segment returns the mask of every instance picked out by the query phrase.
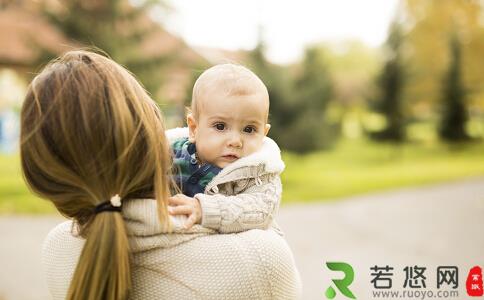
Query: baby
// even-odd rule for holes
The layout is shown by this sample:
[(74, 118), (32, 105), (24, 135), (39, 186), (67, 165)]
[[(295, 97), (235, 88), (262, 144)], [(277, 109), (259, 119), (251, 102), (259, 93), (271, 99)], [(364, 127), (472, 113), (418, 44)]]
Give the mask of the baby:
[(177, 194), (169, 199), (169, 213), (173, 215), (187, 215), (189, 219), (184, 223), (187, 229), (197, 224), (225, 233), (242, 231), (252, 229), (267, 229), (272, 223), (273, 217), (279, 206), (282, 189), (279, 175), (284, 168), (279, 149), (275, 142), (266, 136), (270, 128), (268, 123), (269, 97), (267, 89), (261, 80), (252, 72), (243, 66), (231, 64), (221, 64), (208, 69), (198, 78), (194, 86), (190, 113), (187, 117), (188, 130), (178, 129), (178, 133), (168, 132), (174, 155), (174, 163), (179, 172), (174, 179), (184, 194)]

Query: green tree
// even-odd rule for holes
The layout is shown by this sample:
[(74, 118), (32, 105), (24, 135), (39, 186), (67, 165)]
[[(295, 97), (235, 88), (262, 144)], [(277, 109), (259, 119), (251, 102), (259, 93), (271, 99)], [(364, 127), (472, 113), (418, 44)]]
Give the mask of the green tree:
[(386, 127), (380, 131), (371, 133), (371, 137), (381, 140), (398, 142), (405, 139), (404, 117), (402, 101), (402, 97), (405, 75), (402, 59), (402, 53), (403, 35), (401, 27), (396, 21), (391, 25), (389, 35), (385, 45), (385, 61), (382, 70), (377, 79), (377, 97), (373, 102), (373, 108), (384, 116), (386, 121)]
[(409, 28), (405, 43), (412, 55), (407, 65), (410, 72), (407, 82), (405, 95), (413, 105), (409, 106), (415, 116), (425, 114), (430, 115), (438, 105), (441, 99), (441, 78), (448, 70), (448, 64), (451, 60), (449, 48), (449, 38), (453, 33), (457, 34), (461, 43), (460, 47), (461, 51), (462, 81), (466, 88), (467, 104), (470, 108), (482, 112), (484, 108), (484, 87), (482, 83), (484, 79), (484, 61), (481, 56), (484, 51), (484, 26), (482, 26), (482, 17), (484, 10), (484, 2), (479, 0), (404, 0), (402, 5), (405, 23)]
[(292, 90), (292, 83), (289, 77), (287, 76), (288, 72), (283, 67), (272, 64), (266, 60), (264, 53), (265, 48), (264, 44), (261, 40), (254, 50), (250, 52), (248, 61), (251, 68), (262, 80), (268, 89), (270, 101), (270, 112), (269, 121), (271, 124), (271, 128), (269, 132), (269, 136), (278, 142), (279, 146), (286, 149), (290, 149), (294, 140), (287, 136), (287, 130), (293, 122), (296, 116), (293, 110), (295, 105), (291, 100)]
[(440, 137), (444, 140), (451, 142), (456, 142), (470, 139), (465, 130), (465, 126), (468, 119), (465, 102), (465, 89), (463, 85), (461, 71), (461, 46), (457, 35), (453, 34), (449, 41), (449, 47), (451, 55), (451, 61), (447, 72), (444, 77), (442, 89), (442, 103), (443, 111), (439, 131)]
[(138, 5), (134, 6), (127, 0), (106, 0), (90, 1), (66, 0), (59, 2), (60, 7), (51, 7), (46, 0), (42, 11), (48, 18), (50, 22), (64, 33), (66, 37), (84, 46), (94, 46), (104, 51), (119, 63), (126, 67), (135, 74), (149, 91), (156, 94), (161, 83), (161, 74), (160, 70), (170, 58), (165, 54), (149, 54), (145, 51), (147, 39), (160, 30), (159, 26), (148, 17), (148, 11), (156, 5), (162, 5), (161, 1), (150, 0), (138, 1)]
[(296, 141), (292, 144), (290, 149), (299, 152), (304, 152), (326, 148), (330, 146), (335, 140), (338, 130), (327, 121), (326, 114), (326, 110), (333, 96), (333, 85), (332, 80), (327, 68), (323, 51), (315, 47), (306, 49), (299, 74), (296, 76), (295, 83), (294, 99), (296, 100), (292, 113), (296, 116), (287, 131), (287, 135)]
[(312, 48), (307, 50), (304, 60), (299, 67), (299, 73), (293, 76), (291, 68), (274, 65), (267, 61), (264, 55), (264, 42), (259, 42), (258, 46), (251, 52), (250, 57), (251, 66), (254, 72), (259, 75), (268, 88), (270, 100), (270, 117), (271, 129), (268, 135), (276, 140), (281, 147), (288, 150), (300, 153), (321, 149), (330, 145), (334, 141), (335, 131), (325, 120), (325, 110), (332, 95), (332, 84), (320, 49)]

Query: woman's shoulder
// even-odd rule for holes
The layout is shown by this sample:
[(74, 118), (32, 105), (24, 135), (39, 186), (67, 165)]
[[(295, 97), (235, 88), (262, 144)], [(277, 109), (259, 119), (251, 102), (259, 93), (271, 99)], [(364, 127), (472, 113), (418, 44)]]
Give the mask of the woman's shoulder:
[(241, 235), (241, 238), (247, 239), (248, 243), (254, 248), (266, 269), (271, 292), (272, 299), (299, 299), (301, 296), (302, 285), (299, 273), (297, 269), (293, 255), (285, 239), (279, 234), (272, 229), (266, 230), (255, 229), (247, 231)]
[[(84, 239), (76, 235), (76, 231), (72, 221), (66, 221), (59, 224), (50, 230), (43, 242), (43, 254), (49, 254), (45, 251), (49, 251), (52, 248), (61, 247), (67, 249), (72, 249), (71, 246), (78, 245), (81, 249), (84, 243)], [(64, 245), (69, 245), (69, 247), (62, 247)]]
[[(172, 247), (161, 245), (150, 250), (133, 253), (134, 273), (133, 299), (157, 299), (161, 298), (176, 299), (175, 295), (184, 295), (177, 298), (190, 298), (195, 290), (203, 296), (198, 298), (221, 298), (242, 299), (255, 298), (278, 299), (295, 299), (300, 296), (301, 284), (292, 254), (285, 240), (272, 230), (259, 230), (256, 229), (234, 234), (211, 234), (198, 236)], [(83, 239), (73, 234), (72, 222), (68, 221), (58, 225), (49, 232), (43, 244), (42, 257), (47, 284), (54, 299), (64, 299), (84, 243)], [(158, 243), (148, 237), (138, 237), (153, 245)], [(181, 278), (183, 285), (174, 284), (170, 278)], [(142, 266), (150, 264), (150, 273)], [(190, 289), (183, 288), (185, 283)]]
[(65, 296), (69, 287), (70, 280), (66, 280), (66, 278), (71, 278), (77, 264), (78, 259), (82, 250), (85, 241), (81, 238), (74, 236), (72, 223), (70, 220), (59, 224), (50, 231), (44, 240), (42, 247), (42, 261), (44, 273), (49, 289), (52, 295), (53, 299), (63, 299)]
[(139, 253), (134, 258), (136, 266), (150, 264), (150, 273), (142, 276), (135, 276), (134, 292), (136, 296), (147, 292), (141, 288), (143, 283), (164, 280), (175, 277), (179, 279), (183, 284), (172, 290), (169, 283), (163, 284), (160, 292), (152, 291), (153, 299), (162, 298), (175, 299), (174, 294), (185, 295), (177, 298), (189, 298), (191, 291), (182, 287), (191, 286), (192, 290), (202, 292), (198, 298), (213, 299), (299, 299), (301, 292), (301, 284), (291, 251), (284, 239), (272, 230), (262, 230), (254, 229), (248, 231), (230, 234), (217, 234), (201, 236), (174, 247)]
[[(216, 239), (223, 244), (219, 249), (226, 249), (220, 251), (222, 261), (231, 261), (230, 265), (235, 266), (240, 271), (238, 275), (241, 280), (245, 278), (248, 281), (255, 281), (259, 283), (254, 286), (262, 289), (269, 294), (264, 294), (271, 299), (296, 299), (300, 298), (301, 290), (301, 283), (299, 274), (291, 251), (285, 239), (273, 230), (254, 229), (234, 234), (224, 235), (216, 235), (208, 238)], [(248, 267), (247, 273), (243, 273), (244, 267)]]
[(256, 253), (262, 261), (266, 263), (266, 267), (271, 268), (274, 273), (281, 272), (286, 274), (295, 270), (295, 264), (292, 252), (289, 247), (285, 239), (279, 234), (271, 228), (266, 230), (258, 229), (254, 229), (239, 233), (238, 238), (244, 241), (245, 246), (253, 249), (254, 254)]

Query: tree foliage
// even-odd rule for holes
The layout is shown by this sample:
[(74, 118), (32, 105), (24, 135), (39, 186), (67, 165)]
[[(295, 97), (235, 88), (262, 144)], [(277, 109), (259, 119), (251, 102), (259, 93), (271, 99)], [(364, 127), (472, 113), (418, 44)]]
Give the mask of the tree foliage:
[(296, 145), (292, 149), (299, 152), (304, 152), (308, 150), (323, 149), (328, 147), (334, 142), (338, 132), (337, 126), (332, 126), (327, 119), (326, 111), (330, 102), (334, 95), (333, 81), (328, 70), (323, 52), (316, 47), (311, 47), (306, 50), (299, 72), (296, 76), (295, 81), (295, 92), (294, 97), (297, 103), (294, 111), (298, 116), (289, 130), (290, 136), (299, 137)]
[(385, 45), (385, 61), (381, 72), (378, 77), (377, 81), (378, 95), (373, 104), (374, 109), (385, 117), (386, 125), (384, 129), (378, 132), (372, 134), (372, 137), (382, 140), (393, 141), (401, 141), (405, 139), (405, 128), (402, 98), (405, 76), (404, 65), (402, 59), (402, 53), (403, 35), (401, 27), (396, 21), (391, 26), (389, 35)]
[(47, 16), (51, 23), (63, 32), (66, 37), (84, 46), (99, 48), (135, 74), (150, 92), (156, 93), (160, 86), (161, 78), (160, 70), (167, 62), (169, 58), (166, 54), (148, 55), (143, 47), (146, 47), (145, 42), (156, 32), (160, 29), (159, 25), (153, 22), (148, 16), (149, 10), (156, 5), (161, 5), (160, 1), (148, 0), (141, 1), (135, 6), (126, 0), (104, 0), (92, 1), (67, 0), (59, 2), (58, 8), (49, 6), (47, 0), (42, 12)]
[(332, 83), (320, 52), (316, 49), (308, 49), (304, 59), (295, 75), (290, 73), (291, 69), (271, 64), (264, 58), (264, 43), (260, 43), (251, 54), (251, 65), (253, 69), (261, 78), (268, 88), (270, 99), (270, 115), (271, 129), (269, 134), (285, 149), (301, 153), (320, 149), (330, 146), (334, 140), (335, 131), (325, 119), (325, 110), (332, 96)]
[(379, 70), (379, 53), (376, 48), (371, 48), (360, 41), (351, 39), (335, 43), (322, 45), (318, 48), (324, 53), (325, 62), (334, 84), (334, 98), (339, 104), (347, 109), (351, 109), (354, 107), (363, 106), (368, 97), (369, 91), (375, 76)]
[(465, 130), (465, 126), (468, 118), (467, 115), (465, 101), (465, 89), (462, 83), (461, 68), (461, 47), (457, 35), (453, 34), (449, 40), (449, 46), (451, 54), (451, 62), (448, 70), (442, 82), (442, 108), (443, 113), (442, 115), (439, 133), (442, 139), (453, 142), (466, 140), (469, 138)]
[(407, 97), (413, 104), (414, 113), (428, 112), (434, 109), (441, 98), (441, 76), (447, 71), (452, 60), (448, 45), (448, 37), (455, 33), (461, 42), (461, 51), (462, 83), (468, 90), (469, 102), (484, 110), (484, 89), (482, 83), (484, 79), (484, 61), (481, 56), (484, 51), (484, 29), (482, 25), (483, 3), (478, 0), (404, 0), (405, 21), (409, 29), (407, 44), (412, 55), (408, 85)]
[(275, 139), (282, 148), (289, 148), (292, 141), (285, 135), (288, 124), (292, 123), (295, 117), (293, 109), (295, 106), (291, 98), (292, 94), (292, 83), (290, 79), (287, 75), (287, 70), (283, 70), (280, 66), (274, 65), (267, 61), (264, 54), (264, 45), (262, 41), (256, 47), (250, 54), (248, 63), (252, 69), (262, 80), (268, 89), (270, 101), (270, 110), (269, 121), (271, 124), (271, 128), (269, 132), (269, 136)]

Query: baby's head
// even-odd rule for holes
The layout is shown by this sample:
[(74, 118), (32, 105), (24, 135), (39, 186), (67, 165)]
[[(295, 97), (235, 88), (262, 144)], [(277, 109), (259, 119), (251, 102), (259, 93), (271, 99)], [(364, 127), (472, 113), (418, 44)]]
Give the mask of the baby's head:
[(215, 165), (222, 168), (236, 160), (259, 150), (270, 127), (268, 123), (269, 98), (267, 89), (261, 80), (251, 71), (243, 66), (231, 64), (221, 64), (210, 68), (201, 74), (194, 85), (191, 108), (191, 113), (186, 117), (190, 133), (189, 137), (190, 141), (196, 144), (197, 154), (201, 162)]

